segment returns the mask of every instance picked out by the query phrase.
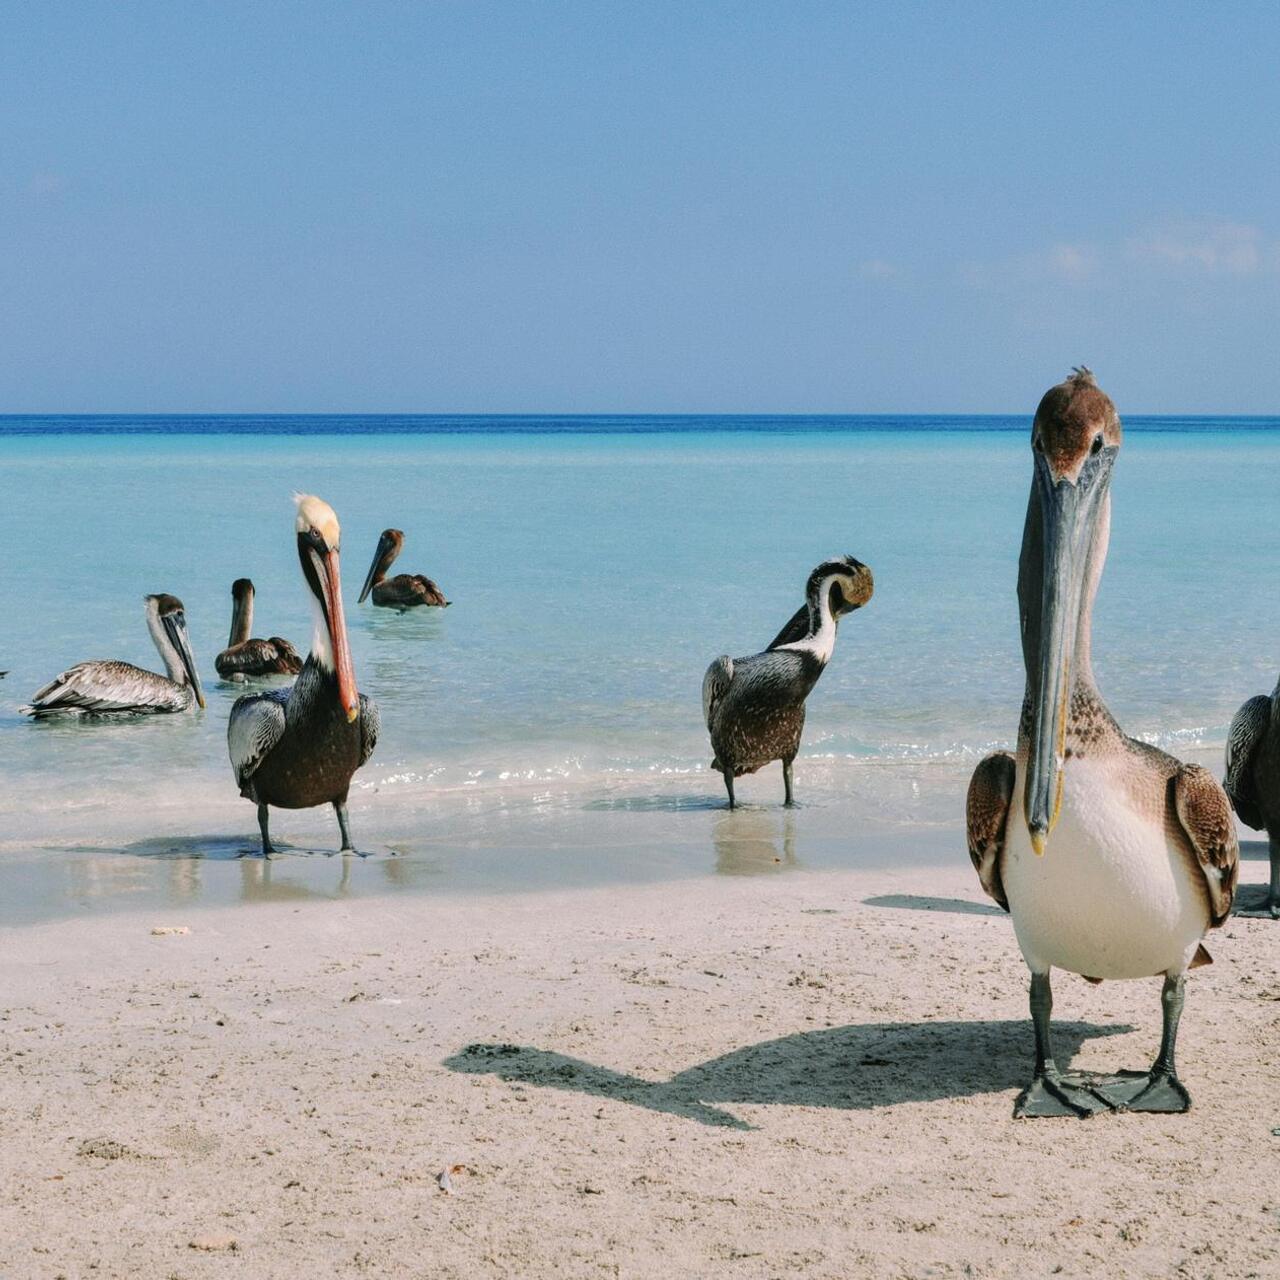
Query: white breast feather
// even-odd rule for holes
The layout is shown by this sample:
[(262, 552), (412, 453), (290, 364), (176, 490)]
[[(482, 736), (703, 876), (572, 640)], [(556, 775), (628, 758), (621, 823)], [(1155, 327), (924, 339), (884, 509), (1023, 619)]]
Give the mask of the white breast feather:
[(1020, 762), (1009, 820), (1003, 879), (1018, 941), (1029, 966), (1038, 973), (1052, 966), (1097, 978), (1134, 978), (1183, 971), (1209, 924), (1206, 904), (1185, 857), (1166, 832), (1163, 824), (1135, 812), (1119, 782), (1103, 763), (1069, 760), (1065, 765), (1062, 809), (1043, 856), (1033, 852), (1022, 809), (1025, 768)]

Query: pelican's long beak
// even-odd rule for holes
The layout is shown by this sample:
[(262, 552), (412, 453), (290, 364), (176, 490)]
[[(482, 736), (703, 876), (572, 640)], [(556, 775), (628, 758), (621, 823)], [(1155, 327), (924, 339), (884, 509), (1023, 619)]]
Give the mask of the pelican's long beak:
[(1023, 807), (1034, 851), (1042, 855), (1061, 806), (1066, 727), (1073, 682), (1073, 668), (1086, 571), (1117, 448), (1109, 447), (1086, 459), (1076, 480), (1055, 479), (1045, 455), (1035, 454), (1035, 478), (1043, 524), (1043, 576), (1038, 658), (1033, 685), (1033, 720)]
[(324, 598), (325, 614), (333, 656), (340, 701), (349, 722), (354, 721), (359, 713), (359, 698), (355, 680), (342, 602), (338, 551), (327, 548), (323, 553), (313, 548), (311, 552), (316, 564), (317, 573)]
[(363, 603), (370, 592), (387, 547), (387, 539), (385, 537), (379, 539), (374, 556), (358, 598), (358, 603)]
[(188, 679), (192, 686), (199, 708), (204, 709), (206, 704), (194, 657), (190, 646), (184, 611), (175, 611), (162, 616), (162, 622), (168, 635), (176, 650)]

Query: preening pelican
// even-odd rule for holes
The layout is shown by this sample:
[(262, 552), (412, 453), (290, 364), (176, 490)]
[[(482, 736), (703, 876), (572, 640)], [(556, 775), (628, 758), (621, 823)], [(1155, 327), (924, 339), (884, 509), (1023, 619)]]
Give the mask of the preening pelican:
[(236, 579), (232, 586), (233, 609), (228, 647), (218, 654), (215, 664), (218, 675), (232, 681), (242, 681), (247, 678), (279, 674), (298, 674), (303, 662), (290, 642), (280, 637), (272, 637), (266, 640), (250, 638), (253, 620), (255, 591), (252, 581), (246, 578)]
[(332, 508), (315, 496), (297, 494), (296, 541), (303, 574), (312, 596), (314, 624), (311, 650), (293, 686), (240, 697), (233, 706), (228, 725), (228, 753), (241, 794), (257, 804), (264, 857), (273, 852), (269, 834), (269, 805), (294, 809), (331, 803), (339, 821), (343, 852), (353, 852), (345, 806), (351, 777), (370, 758), (379, 732), (377, 704), (357, 692), (343, 613), (339, 568), (340, 527)]
[(148, 629), (165, 666), (167, 677), (118, 660), (98, 660), (79, 663), (56, 677), (34, 694), (30, 705), (20, 707), (19, 712), (39, 718), (54, 715), (101, 716), (182, 712), (196, 704), (203, 709), (205, 702), (190, 645), (182, 602), (173, 595), (162, 593), (144, 596)]
[(1270, 875), (1267, 909), (1272, 918), (1280, 918), (1280, 701), (1280, 683), (1270, 696), (1258, 695), (1245, 702), (1231, 721), (1226, 749), (1225, 789), (1241, 821), (1254, 830), (1266, 830), (1269, 841)]
[(399, 529), (387, 529), (381, 534), (374, 558), (357, 601), (362, 604), (372, 591), (373, 603), (378, 606), (395, 608), (402, 612), (410, 608), (424, 606), (447, 607), (450, 603), (434, 581), (422, 575), (401, 574), (389, 579), (385, 573), (399, 555), (403, 546), (404, 534)]
[(806, 587), (806, 601), (763, 653), (734, 659), (724, 654), (712, 663), (705, 674), (702, 691), (703, 711), (715, 756), (710, 766), (723, 774), (731, 810), (735, 805), (734, 778), (754, 771), (775, 760), (783, 761), (784, 803), (792, 806), (792, 765), (799, 747), (805, 716), (805, 701), (832, 656), (839, 618), (865, 604), (874, 593), (871, 569), (850, 556), (827, 560), (811, 572)]
[[(1033, 475), (1017, 581), (1026, 682), (1016, 756), (1001, 751), (982, 760), (973, 776), (966, 801), (969, 852), (985, 892), (1012, 914), (1016, 937), (1031, 973), (1030, 1007), (1035, 1033), (1035, 1075), (1014, 1109), (1022, 1116), (1086, 1116), (1102, 1110), (1184, 1111), (1191, 1102), (1175, 1068), (1175, 1044), (1187, 969), (1210, 961), (1201, 938), (1229, 914), (1238, 873), (1238, 847), (1228, 798), (1210, 773), (1124, 735), (1096, 689), (1091, 664), (1091, 611), (1106, 555), (1110, 522), (1110, 480), (1123, 435), (1117, 411), (1084, 367), (1043, 396), (1032, 427)], [(1050, 1044), (1051, 969), (1056, 966), (1097, 981), (1163, 975), (1161, 1048), (1149, 1072), (1094, 1077), (1060, 1072)]]

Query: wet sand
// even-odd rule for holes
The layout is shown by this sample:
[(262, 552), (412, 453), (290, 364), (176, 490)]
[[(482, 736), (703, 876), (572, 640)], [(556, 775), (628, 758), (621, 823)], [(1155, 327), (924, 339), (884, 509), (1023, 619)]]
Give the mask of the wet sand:
[[(1014, 1122), (1010, 1110), (1031, 1065), (1025, 972), (1007, 918), (986, 904), (967, 866), (806, 872), (534, 892), (265, 901), (258, 906), (137, 910), (7, 929), (0, 1063), (0, 1276), (723, 1276), (727, 1277), (1266, 1276), (1280, 1268), (1280, 1137), (1278, 925), (1236, 917), (1210, 939), (1216, 964), (1191, 976), (1179, 1063), (1197, 1105), (1189, 1115)], [(1060, 1055), (1097, 1069), (1145, 1066), (1159, 1039), (1158, 982), (1088, 984), (1062, 974), (1054, 987)], [(1267, 863), (1250, 845), (1245, 878), (1260, 882)]]

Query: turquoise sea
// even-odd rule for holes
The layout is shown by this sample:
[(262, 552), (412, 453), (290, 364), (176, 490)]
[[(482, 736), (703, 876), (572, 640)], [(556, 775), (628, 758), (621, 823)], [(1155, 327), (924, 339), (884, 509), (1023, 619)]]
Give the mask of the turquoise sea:
[[(408, 887), (443, 891), (886, 861), (964, 859), (960, 817), (969, 769), (980, 755), (1012, 739), (1023, 685), (1014, 602), (1015, 570), (1030, 475), (1029, 418), (495, 418), (392, 417), (0, 418), (0, 777), (0, 922), (102, 907)], [(1126, 730), (1216, 768), (1230, 716), (1245, 697), (1276, 684), (1280, 604), (1270, 580), (1280, 536), (1274, 481), (1280, 474), (1280, 419), (1130, 419), (1115, 476), (1112, 546), (1095, 617), (1095, 665), (1102, 690)], [(353, 835), (370, 858), (343, 867), (328, 810), (278, 815), (274, 828), (296, 851), (268, 867), (237, 855), (255, 846), (253, 807), (238, 797), (225, 756), (225, 718), (241, 689), (218, 682), (212, 660), (226, 641), (232, 579), (249, 575), (258, 587), (256, 635), (283, 634), (305, 650), (311, 622), (292, 535), (292, 490), (320, 493), (339, 513), (347, 612), (359, 686), (382, 706), (383, 739), (352, 793)], [(727, 815), (700, 718), (700, 680), (711, 657), (759, 650), (800, 603), (808, 569), (831, 553), (852, 553), (874, 569), (876, 597), (843, 624), (834, 659), (811, 700), (794, 813), (783, 813), (777, 766), (741, 783), (745, 810)], [(43, 682), (76, 660), (111, 656), (158, 668), (142, 617), (143, 593), (165, 590), (183, 598), (209, 701), (207, 712), (109, 724), (29, 724), (15, 710)], [(402, 616), (354, 602), (381, 528), (391, 524), (407, 534), (399, 569), (434, 576), (454, 606)]]

